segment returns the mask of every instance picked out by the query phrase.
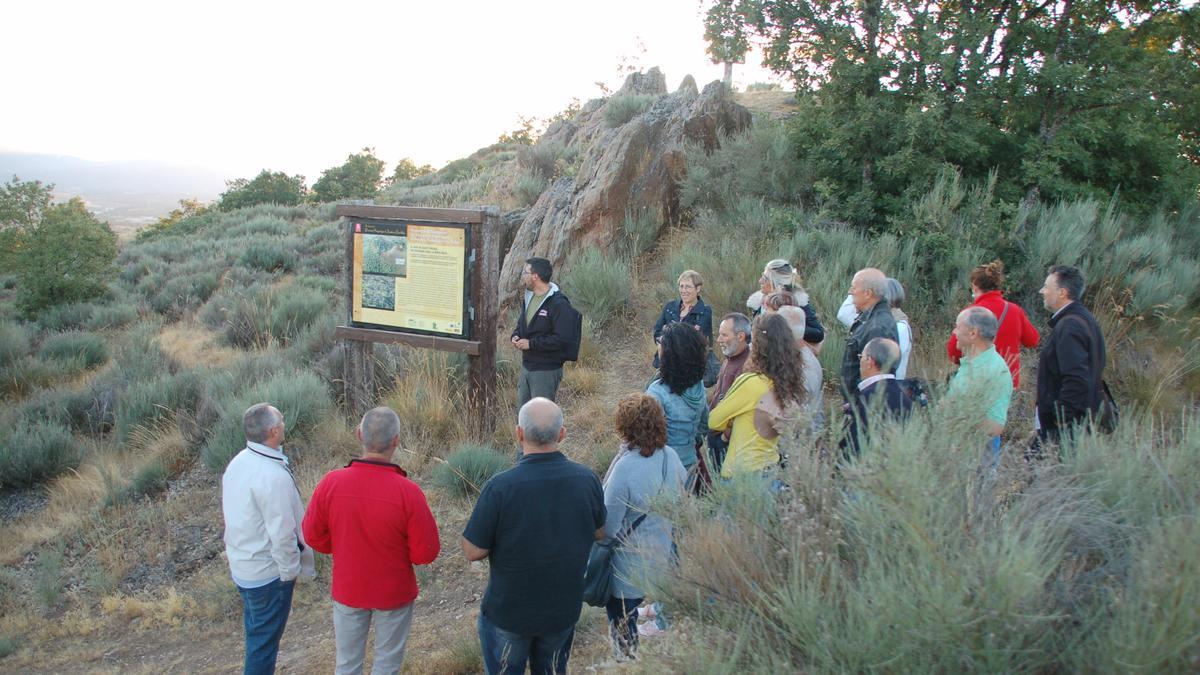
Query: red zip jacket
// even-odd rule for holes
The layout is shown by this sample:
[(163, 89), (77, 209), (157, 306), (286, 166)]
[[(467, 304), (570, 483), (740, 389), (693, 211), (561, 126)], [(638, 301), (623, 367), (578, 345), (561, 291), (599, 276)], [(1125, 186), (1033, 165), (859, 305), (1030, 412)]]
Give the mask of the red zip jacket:
[(430, 564), (440, 552), (438, 528), (421, 489), (395, 464), (356, 459), (343, 468), (329, 472), (316, 487), (302, 522), (306, 542), (315, 550), (333, 556), (332, 598), (341, 604), (360, 609), (397, 609), (410, 603), (417, 597), (418, 591), (413, 564)]
[[(999, 328), (994, 344), (997, 351), (1006, 361), (1012, 375), (1014, 388), (1019, 387), (1019, 373), (1020, 369), (1019, 350), (1021, 346), (1032, 348), (1037, 346), (1040, 338), (1038, 331), (1032, 324), (1023, 309), (1017, 304), (1005, 301), (999, 290), (986, 292), (980, 295), (971, 306), (979, 306), (987, 308), (999, 319), (1004, 310), (1004, 304), (1008, 303), (1008, 312)], [(962, 353), (958, 347), (956, 335), (952, 331), (946, 348), (951, 361), (957, 365), (960, 361)]]

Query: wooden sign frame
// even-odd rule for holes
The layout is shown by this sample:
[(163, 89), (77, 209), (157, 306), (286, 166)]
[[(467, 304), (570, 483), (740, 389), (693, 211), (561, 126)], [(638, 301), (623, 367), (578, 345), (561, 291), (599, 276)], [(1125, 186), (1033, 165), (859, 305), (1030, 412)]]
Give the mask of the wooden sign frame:
[(335, 338), (342, 341), (344, 352), (344, 378), (346, 403), (352, 415), (359, 416), (374, 405), (374, 370), (373, 347), (375, 343), (402, 344), (414, 347), (468, 354), (468, 385), (469, 427), (476, 440), (489, 441), (495, 429), (496, 390), (496, 334), (499, 317), (498, 283), (500, 263), (500, 209), (492, 206), (464, 209), (353, 205), (338, 205), (334, 215), (347, 219), (362, 218), (377, 220), (438, 222), (464, 225), (470, 230), (468, 260), (473, 260), (468, 297), (470, 339), (465, 339), (363, 328), (352, 326), (353, 298), (353, 229), (346, 222), (346, 254), (344, 269), (346, 304), (346, 325), (336, 327)]

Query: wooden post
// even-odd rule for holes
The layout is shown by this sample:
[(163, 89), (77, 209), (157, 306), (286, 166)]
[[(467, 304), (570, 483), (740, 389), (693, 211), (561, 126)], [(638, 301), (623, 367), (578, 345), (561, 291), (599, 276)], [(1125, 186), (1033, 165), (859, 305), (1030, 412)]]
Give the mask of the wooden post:
[(477, 230), (475, 250), (478, 259), (475, 278), (471, 293), (475, 313), (471, 332), (472, 338), (480, 343), (479, 354), (469, 359), (468, 379), (469, 427), (476, 440), (483, 443), (490, 442), (495, 430), (497, 410), (496, 397), (496, 354), (499, 306), (499, 300), (497, 291), (500, 263), (500, 210), (496, 207), (485, 207), (483, 221)]
[(344, 389), (347, 409), (353, 421), (357, 422), (366, 411), (374, 407), (375, 392), (374, 359), (374, 343), (365, 341), (343, 340), (344, 372)]

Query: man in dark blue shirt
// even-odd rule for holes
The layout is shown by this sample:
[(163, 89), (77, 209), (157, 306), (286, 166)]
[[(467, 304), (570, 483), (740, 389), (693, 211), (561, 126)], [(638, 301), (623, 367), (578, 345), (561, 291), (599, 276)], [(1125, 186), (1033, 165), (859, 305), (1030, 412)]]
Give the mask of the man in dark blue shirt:
[(557, 448), (566, 435), (561, 409), (553, 402), (539, 396), (521, 407), (515, 434), (524, 454), (515, 467), (493, 477), (484, 487), (464, 531), (462, 545), (466, 557), (472, 561), (490, 559), (489, 581), (482, 603), (478, 626), (485, 668), (488, 673), (524, 673), (527, 662), (532, 673), (565, 673), (576, 623), (581, 611), (585, 569), (592, 542), (603, 538), (606, 513), (601, 484), (591, 470), (566, 458)]

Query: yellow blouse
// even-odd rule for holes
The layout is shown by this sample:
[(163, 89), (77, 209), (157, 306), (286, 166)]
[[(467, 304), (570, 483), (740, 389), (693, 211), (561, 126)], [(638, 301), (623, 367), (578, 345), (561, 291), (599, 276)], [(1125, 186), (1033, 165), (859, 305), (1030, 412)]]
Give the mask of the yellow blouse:
[(770, 379), (761, 373), (743, 372), (733, 383), (722, 401), (710, 411), (709, 424), (712, 431), (722, 431), (732, 426), (728, 451), (721, 470), (721, 476), (728, 479), (738, 474), (756, 472), (780, 461), (780, 457), (777, 448), (777, 439), (765, 439), (758, 434), (753, 424), (754, 412), (759, 400), (772, 386)]

